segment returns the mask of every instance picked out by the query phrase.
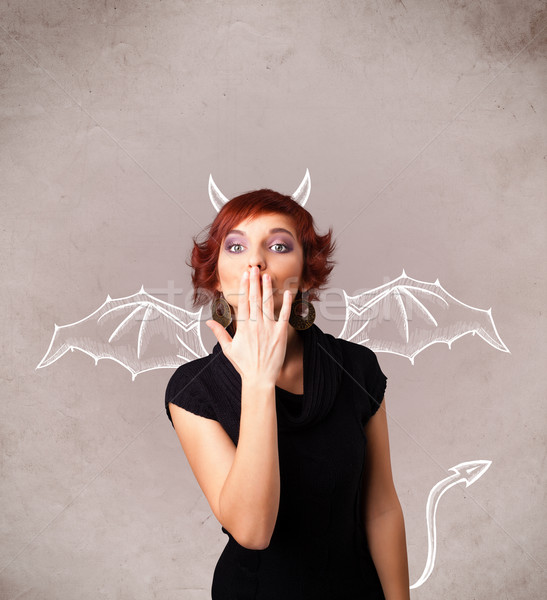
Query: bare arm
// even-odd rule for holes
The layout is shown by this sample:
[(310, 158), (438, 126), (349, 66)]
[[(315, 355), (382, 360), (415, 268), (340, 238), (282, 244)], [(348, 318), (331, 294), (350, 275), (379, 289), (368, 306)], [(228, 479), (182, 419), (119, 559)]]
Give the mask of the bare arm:
[(242, 405), (239, 440), (237, 448), (219, 423), (213, 420), (198, 416), (170, 403), (170, 409), (174, 426), (191, 468), (219, 523), (228, 530), (240, 545), (252, 549), (262, 549), (268, 546), (276, 522), (279, 505), (280, 487), (275, 400), (275, 386), (254, 382), (243, 381), (242, 386)]
[(270, 278), (263, 275), (264, 300), (260, 291), (258, 268), (253, 268), (250, 277), (242, 274), (236, 335), (232, 339), (222, 326), (212, 320), (205, 322), (215, 334), (226, 356), (241, 375), (242, 389), (239, 439), (237, 449), (219, 423), (174, 407), (172, 415), (175, 428), (192, 469), (217, 519), (242, 546), (252, 549), (264, 549), (269, 545), (277, 519), (280, 497), (280, 485), (275, 394), (275, 384), (286, 353), (288, 323), (291, 306), (290, 291), (285, 291), (278, 321), (274, 317), (274, 305)]
[(404, 518), (392, 477), (387, 422), (384, 400), (378, 410), (365, 426), (365, 432), (367, 439), (367, 446), (363, 484), (363, 519), (367, 540), (374, 563), (380, 579), (386, 600), (410, 600), (408, 565)]
[(256, 382), (247, 382), (243, 380), (242, 385), (242, 408), (239, 440), (233, 464), (220, 493), (219, 504), (220, 517), (225, 527), (234, 537), (239, 536), (238, 542), (242, 545), (256, 549), (265, 549), (269, 544), (277, 518), (280, 496), (280, 483), (275, 396), (275, 385)]

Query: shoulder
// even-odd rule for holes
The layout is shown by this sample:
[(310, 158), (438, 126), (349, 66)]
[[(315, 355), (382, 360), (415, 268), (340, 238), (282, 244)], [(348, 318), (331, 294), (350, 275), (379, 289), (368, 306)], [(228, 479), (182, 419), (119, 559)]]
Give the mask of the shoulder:
[(216, 419), (215, 412), (212, 405), (210, 392), (206, 384), (207, 377), (210, 377), (211, 369), (209, 368), (212, 358), (211, 354), (180, 365), (171, 376), (167, 384), (165, 392), (165, 406), (168, 417), (171, 419), (169, 408), (169, 403), (172, 403), (191, 412), (207, 418)]
[(342, 338), (334, 338), (345, 358), (347, 358), (350, 362), (360, 366), (374, 366), (379, 363), (375, 352), (368, 347), (367, 346), (351, 342)]
[(171, 376), (168, 382), (166, 391), (167, 393), (175, 391), (177, 389), (182, 385), (194, 382), (199, 383), (202, 379), (202, 373), (207, 370), (212, 358), (212, 354), (184, 363), (177, 368)]
[(380, 366), (376, 353), (367, 346), (351, 342), (341, 338), (336, 338), (344, 358), (344, 369), (358, 398), (358, 406), (360, 407), (361, 421), (363, 425), (375, 414), (383, 399), (387, 384), (387, 378)]

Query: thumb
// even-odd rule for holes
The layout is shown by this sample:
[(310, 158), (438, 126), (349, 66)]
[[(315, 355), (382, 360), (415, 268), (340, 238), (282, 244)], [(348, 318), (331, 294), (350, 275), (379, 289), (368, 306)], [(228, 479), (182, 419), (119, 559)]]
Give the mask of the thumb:
[(232, 339), (225, 329), (221, 324), (212, 319), (208, 319), (205, 324), (210, 328), (220, 344), (223, 350), (228, 343), (232, 341)]

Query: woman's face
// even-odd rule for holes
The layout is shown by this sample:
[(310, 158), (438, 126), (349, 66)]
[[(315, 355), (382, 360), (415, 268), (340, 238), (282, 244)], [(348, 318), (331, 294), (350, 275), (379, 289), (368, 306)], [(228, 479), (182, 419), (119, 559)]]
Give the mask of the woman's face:
[(260, 284), (262, 287), (262, 275), (267, 272), (271, 277), (274, 313), (277, 320), (283, 301), (283, 292), (290, 289), (292, 301), (299, 289), (303, 289), (302, 273), (304, 264), (303, 249), (297, 238), (297, 234), (291, 219), (283, 214), (272, 214), (270, 215), (260, 215), (252, 220), (246, 219), (229, 232), (222, 242), (217, 265), (217, 272), (219, 280), (217, 290), (222, 291), (225, 298), (237, 313), (240, 286), (243, 273), (256, 265), (260, 267)]

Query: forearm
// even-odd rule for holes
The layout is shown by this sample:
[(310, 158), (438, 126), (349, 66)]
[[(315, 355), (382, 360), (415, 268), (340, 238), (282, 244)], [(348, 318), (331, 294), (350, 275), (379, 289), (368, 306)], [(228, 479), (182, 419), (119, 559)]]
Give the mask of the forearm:
[(386, 600), (410, 600), (408, 563), (404, 519), (400, 505), (397, 501), (397, 506), (392, 509), (381, 514), (365, 523), (366, 536), (371, 555), (380, 579)]
[(256, 381), (250, 381), (243, 379), (242, 384), (241, 415), (239, 439), (233, 463), (220, 494), (219, 508), (223, 525), (242, 546), (255, 549), (261, 549), (268, 546), (277, 518), (280, 495), (280, 482), (275, 393), (275, 385)]

